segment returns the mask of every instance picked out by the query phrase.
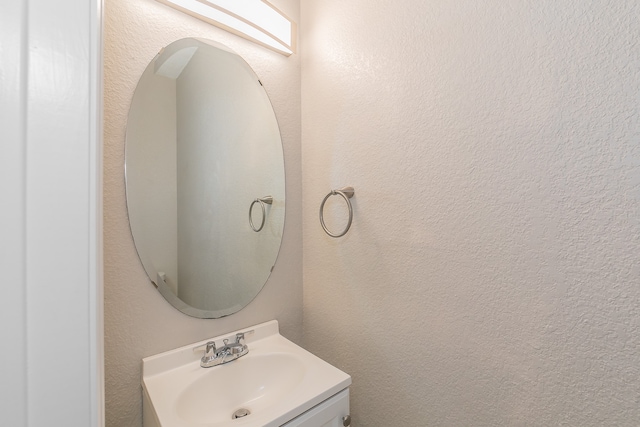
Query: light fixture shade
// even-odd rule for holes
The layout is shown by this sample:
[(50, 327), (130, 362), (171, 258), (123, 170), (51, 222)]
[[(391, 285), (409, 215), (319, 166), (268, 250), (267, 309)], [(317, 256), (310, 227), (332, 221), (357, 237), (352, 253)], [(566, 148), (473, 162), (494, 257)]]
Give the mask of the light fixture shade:
[(156, 0), (162, 3), (202, 20), (288, 56), (295, 52), (296, 24), (287, 17), (266, 0)]

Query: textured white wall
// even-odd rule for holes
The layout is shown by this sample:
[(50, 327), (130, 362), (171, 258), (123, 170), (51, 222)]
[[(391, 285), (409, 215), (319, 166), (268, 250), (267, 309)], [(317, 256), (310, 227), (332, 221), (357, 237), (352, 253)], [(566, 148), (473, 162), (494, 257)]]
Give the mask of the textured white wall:
[[(295, 341), (300, 340), (302, 330), (301, 245), (300, 78), (299, 56), (284, 57), (176, 11), (153, 0), (105, 0), (105, 72), (104, 109), (105, 123), (104, 152), (105, 354), (107, 427), (141, 426), (140, 365), (143, 357), (242, 327), (273, 319), (279, 319), (283, 335)], [(287, 218), (280, 256), (273, 272), (264, 289), (248, 307), (231, 316), (214, 320), (203, 320), (191, 318), (179, 312), (167, 303), (149, 282), (136, 254), (129, 231), (125, 201), (123, 168), (126, 118), (136, 83), (148, 63), (162, 47), (179, 38), (195, 36), (212, 39), (227, 45), (244, 57), (260, 77), (273, 103), (283, 138), (287, 178)], [(273, 3), (294, 19), (298, 19), (298, 2), (294, 0), (280, 0)]]
[[(640, 421), (640, 142), (640, 4), (635, 0), (597, 1), (476, 1), (305, 0), (301, 2), (304, 280), (305, 346), (353, 376), (352, 409), (356, 426), (425, 426), (570, 425), (574, 426), (637, 425)], [(316, 210), (328, 190), (346, 185), (355, 186), (353, 229), (344, 238), (331, 240), (320, 228)]]

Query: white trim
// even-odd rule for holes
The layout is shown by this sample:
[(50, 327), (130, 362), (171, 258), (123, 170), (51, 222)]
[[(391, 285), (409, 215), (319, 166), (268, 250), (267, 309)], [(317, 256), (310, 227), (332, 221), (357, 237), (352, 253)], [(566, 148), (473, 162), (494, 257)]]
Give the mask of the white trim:
[(90, 167), (90, 228), (89, 257), (92, 285), (90, 289), (89, 307), (90, 315), (90, 348), (91, 404), (91, 425), (97, 427), (104, 427), (105, 417), (104, 368), (104, 308), (103, 285), (103, 165), (103, 9), (103, 0), (94, 0), (90, 2), (91, 8), (90, 30), (91, 34), (90, 45), (91, 82), (90, 87), (90, 134), (91, 138), (89, 159)]
[(25, 283), (26, 266), (25, 261), (25, 151), (24, 147), (26, 90), (24, 43), (26, 39), (26, 0), (17, 0), (3, 3), (0, 7), (0, 130), (1, 134), (0, 153), (0, 195), (2, 202), (0, 213), (0, 268), (2, 272), (3, 290), (0, 302), (0, 336), (2, 343), (0, 358), (0, 411), (4, 425), (23, 426), (27, 425), (26, 352), (26, 306)]
[(101, 150), (102, 67), (101, 50), (101, 0), (22, 0), (3, 4), (0, 13), (0, 121), (3, 142), (0, 146), (0, 191), (3, 201), (0, 220), (3, 243), (0, 259), (8, 293), (4, 292), (0, 326), (3, 342), (0, 399), (4, 424), (20, 426), (60, 425), (101, 427), (103, 423), (103, 376)]

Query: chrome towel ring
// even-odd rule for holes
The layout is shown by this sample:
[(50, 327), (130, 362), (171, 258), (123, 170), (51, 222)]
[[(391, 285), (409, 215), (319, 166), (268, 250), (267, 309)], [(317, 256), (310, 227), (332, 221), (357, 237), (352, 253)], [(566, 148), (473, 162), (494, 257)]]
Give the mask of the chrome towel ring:
[[(265, 223), (266, 218), (266, 214), (265, 205), (267, 204), (271, 205), (273, 202), (273, 196), (266, 196), (261, 198), (256, 198), (251, 204), (249, 210), (249, 221), (251, 229), (256, 232), (260, 232), (263, 228)], [(253, 222), (252, 214), (252, 210), (255, 203), (259, 203), (261, 207), (262, 213), (262, 219), (259, 228), (256, 228)]]
[[(349, 199), (353, 197), (355, 193), (353, 187), (345, 187), (339, 190), (333, 190), (325, 196), (320, 206), (319, 213), (320, 222), (322, 227), (327, 234), (332, 237), (336, 238), (344, 236), (348, 231), (352, 223), (353, 215), (353, 211), (351, 203)], [(345, 201), (347, 205), (349, 212), (349, 217), (348, 222), (345, 228), (342, 232), (338, 234), (334, 234), (329, 231), (324, 221), (323, 215), (324, 205), (328, 198), (333, 195), (340, 195)]]

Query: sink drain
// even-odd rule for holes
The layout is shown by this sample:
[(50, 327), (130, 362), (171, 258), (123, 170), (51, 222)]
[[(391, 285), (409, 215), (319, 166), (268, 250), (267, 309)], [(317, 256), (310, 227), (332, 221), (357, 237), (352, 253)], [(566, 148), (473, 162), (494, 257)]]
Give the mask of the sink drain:
[(245, 408), (242, 408), (235, 411), (232, 416), (232, 419), (236, 419), (245, 417), (251, 414), (249, 410)]

